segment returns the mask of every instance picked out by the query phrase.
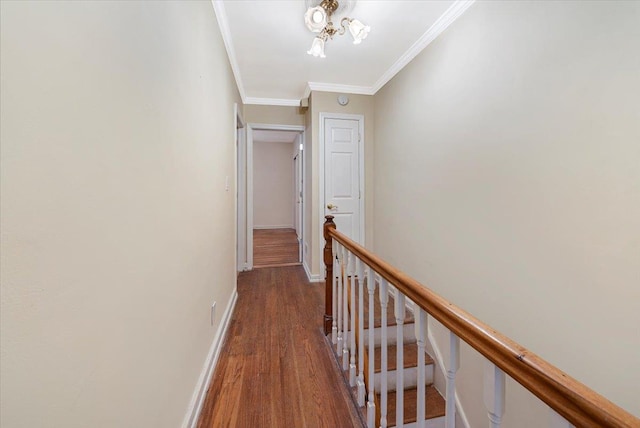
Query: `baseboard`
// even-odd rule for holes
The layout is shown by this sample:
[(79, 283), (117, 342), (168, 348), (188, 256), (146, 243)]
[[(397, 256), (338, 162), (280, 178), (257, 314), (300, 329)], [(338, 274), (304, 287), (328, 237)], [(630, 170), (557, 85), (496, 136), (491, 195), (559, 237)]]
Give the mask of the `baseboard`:
[(294, 225), (261, 225), (259, 226), (255, 225), (254, 224), (253, 229), (294, 229)]
[(237, 300), (237, 291), (235, 288), (222, 317), (221, 323), (216, 333), (206, 359), (184, 419), (183, 421), (182, 428), (196, 428), (212, 375), (218, 360), (224, 339), (228, 329), (233, 311)]
[(307, 264), (306, 261), (303, 261), (303, 267), (308, 278), (309, 282), (323, 282), (326, 280), (320, 275), (313, 275), (311, 274)]
[[(442, 354), (439, 348), (437, 343), (432, 334), (430, 328), (428, 330), (428, 340), (432, 348), (437, 367), (438, 367), (443, 375), (444, 379), (446, 379), (446, 371)], [(457, 391), (455, 395), (456, 413), (458, 417), (464, 428), (470, 428), (470, 425), (460, 401)]]

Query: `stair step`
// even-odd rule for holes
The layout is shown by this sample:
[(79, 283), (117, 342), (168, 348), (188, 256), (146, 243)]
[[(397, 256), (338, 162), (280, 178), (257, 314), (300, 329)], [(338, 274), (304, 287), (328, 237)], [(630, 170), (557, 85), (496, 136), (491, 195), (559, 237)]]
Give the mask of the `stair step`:
[[(403, 357), (403, 384), (405, 388), (412, 388), (417, 386), (418, 375), (417, 358), (418, 347), (416, 343), (405, 343), (403, 347), (404, 356)], [(397, 347), (395, 344), (388, 347), (388, 356), (387, 387), (390, 392), (396, 390), (397, 371)], [(376, 391), (380, 391), (381, 385), (381, 363), (382, 347), (376, 347), (374, 351), (374, 386)], [(426, 384), (432, 384), (434, 375), (434, 362), (430, 355), (425, 352), (425, 376)]]
[[(418, 367), (411, 367), (409, 368), (404, 368), (402, 371), (403, 384), (404, 388), (415, 388), (418, 384)], [(397, 388), (396, 384), (397, 378), (397, 370), (392, 370), (387, 372), (387, 385), (388, 391), (395, 391)], [(431, 384), (434, 380), (434, 364), (425, 365), (425, 384)], [(374, 373), (374, 387), (376, 391), (380, 391), (382, 382), (382, 373)]]
[[(412, 321), (403, 325), (403, 343), (413, 343), (416, 341), (415, 334), (415, 325)], [(396, 335), (397, 326), (393, 325), (388, 327), (387, 332), (387, 341), (388, 345), (395, 345), (397, 342), (397, 333)], [(374, 329), (374, 346), (380, 346), (381, 342), (381, 337), (382, 327), (378, 327)], [(365, 346), (368, 346), (369, 342), (369, 332), (368, 328), (364, 328), (364, 338)]]
[[(426, 409), (426, 418), (427, 420), (445, 416), (445, 400), (435, 388), (432, 384), (426, 387), (426, 397), (425, 401)], [(417, 388), (404, 389), (404, 424), (413, 423), (417, 421), (416, 412), (417, 414)], [(388, 392), (388, 403), (387, 422), (389, 427), (396, 426), (396, 391)], [(377, 393), (379, 401), (381, 396)]]
[[(380, 301), (378, 289), (375, 290), (374, 297), (374, 326), (379, 328), (382, 324), (382, 320)], [(390, 294), (387, 307), (387, 326), (396, 326), (396, 321), (394, 311), (395, 302), (392, 294)], [(364, 294), (364, 314), (365, 320), (369, 320), (369, 297), (367, 291)], [(405, 315), (404, 323), (406, 324), (415, 322), (414, 321), (413, 313), (405, 307), (404, 313)], [(366, 321), (365, 326), (368, 326), (368, 321)]]
[[(416, 343), (404, 343), (403, 348), (403, 367), (406, 368), (417, 367), (418, 359), (418, 347)], [(396, 370), (397, 366), (397, 344), (393, 344), (388, 346), (387, 362), (388, 370)], [(374, 369), (377, 374), (381, 370), (382, 347), (377, 346), (374, 351)], [(425, 353), (425, 365), (433, 364), (433, 360), (429, 354)]]

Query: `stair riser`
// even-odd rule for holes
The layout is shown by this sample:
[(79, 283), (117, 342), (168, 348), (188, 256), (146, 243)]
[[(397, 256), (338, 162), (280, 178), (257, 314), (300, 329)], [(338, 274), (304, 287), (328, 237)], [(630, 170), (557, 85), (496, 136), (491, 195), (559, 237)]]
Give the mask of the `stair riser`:
[[(416, 341), (415, 332), (415, 326), (413, 323), (403, 325), (403, 337), (404, 343), (413, 343)], [(387, 341), (388, 345), (395, 345), (397, 342), (396, 330), (396, 326), (388, 326), (387, 329)], [(381, 335), (382, 337), (382, 328), (374, 328), (374, 345), (380, 346), (382, 342)], [(369, 329), (364, 330), (364, 338), (365, 346), (369, 346)]]
[[(415, 328), (414, 324), (405, 324), (403, 327), (403, 343), (407, 344), (416, 342), (415, 333)], [(396, 326), (389, 326), (387, 329), (387, 345), (394, 345), (397, 343)], [(380, 346), (382, 342), (382, 327), (374, 328), (374, 346)], [(364, 343), (368, 348), (369, 340), (369, 329), (364, 329)], [(345, 339), (350, 342), (350, 331), (343, 333), (343, 340)]]
[[(412, 388), (417, 386), (418, 370), (417, 366), (403, 369), (403, 379), (405, 388)], [(396, 370), (393, 370), (388, 372), (387, 379), (388, 391), (396, 391)], [(433, 364), (425, 365), (425, 373), (426, 385), (433, 384), (433, 379), (434, 369)], [(376, 391), (381, 391), (381, 374), (377, 372), (374, 376), (374, 386)]]

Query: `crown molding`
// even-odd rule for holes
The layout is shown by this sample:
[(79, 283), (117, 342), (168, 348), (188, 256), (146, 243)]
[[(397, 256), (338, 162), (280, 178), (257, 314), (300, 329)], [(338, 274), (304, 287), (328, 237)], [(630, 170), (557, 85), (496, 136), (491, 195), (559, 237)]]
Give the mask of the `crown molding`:
[(244, 102), (244, 104), (255, 105), (261, 105), (284, 106), (300, 106), (300, 99), (287, 99), (265, 98), (251, 97), (247, 97)]
[(306, 87), (305, 85), (305, 90), (302, 99), (310, 98), (309, 97), (311, 93), (311, 89), (308, 82), (307, 83)]
[[(374, 95), (389, 81), (443, 32), (450, 25), (470, 7), (477, 0), (456, 0), (420, 38), (379, 78), (373, 86), (362, 86), (315, 82), (308, 82), (302, 98), (307, 98), (312, 91), (327, 92), (333, 92), (362, 95)], [(287, 99), (247, 97), (243, 85), (227, 20), (227, 17), (223, 0), (211, 0), (222, 36), (229, 60), (243, 104), (285, 106), (300, 106), (300, 99)]]
[(333, 92), (347, 93), (351, 94), (368, 95), (373, 95), (372, 89), (371, 87), (350, 85), (337, 84), (316, 82), (308, 82), (308, 87), (310, 91)]
[(399, 72), (445, 30), (451, 24), (475, 2), (475, 0), (457, 0), (449, 7), (427, 31), (389, 68), (379, 79), (371, 89), (374, 95), (379, 90)]
[(245, 103), (246, 97), (236, 56), (228, 23), (227, 17), (223, 1), (219, 0), (211, 0), (219, 27), (220, 29), (230, 64), (242, 102)]

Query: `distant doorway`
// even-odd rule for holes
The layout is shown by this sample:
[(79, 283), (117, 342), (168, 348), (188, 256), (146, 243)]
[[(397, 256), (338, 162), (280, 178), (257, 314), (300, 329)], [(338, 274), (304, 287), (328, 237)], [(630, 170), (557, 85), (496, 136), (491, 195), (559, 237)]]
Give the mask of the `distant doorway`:
[(247, 124), (247, 200), (248, 204), (247, 217), (247, 269), (263, 267), (286, 266), (301, 263), (301, 243), (304, 235), (303, 204), (304, 127), (279, 125)]

